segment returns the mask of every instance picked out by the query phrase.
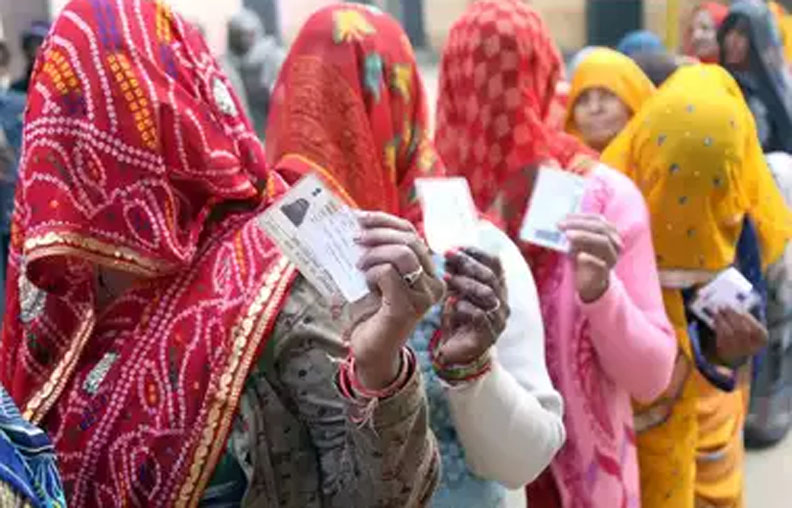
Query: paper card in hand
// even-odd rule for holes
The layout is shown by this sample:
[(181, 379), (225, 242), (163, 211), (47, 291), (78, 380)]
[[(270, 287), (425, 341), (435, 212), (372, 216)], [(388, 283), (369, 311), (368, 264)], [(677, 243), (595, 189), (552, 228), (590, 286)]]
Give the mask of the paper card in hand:
[(467, 180), (460, 177), (451, 178), (420, 178), (415, 181), (416, 188), (423, 212), (423, 221), (425, 235), (430, 248), (437, 253), (443, 253), (452, 248), (476, 245), (476, 233), (478, 229), (478, 215), (470, 191)]
[(557, 226), (570, 214), (580, 213), (585, 187), (585, 178), (578, 175), (560, 170), (547, 168), (540, 168), (535, 185), (520, 231), (520, 240), (561, 252), (568, 252), (569, 246), (566, 236)]
[(314, 174), (309, 174), (303, 178), (259, 217), (259, 224), (267, 234), (313, 286), (329, 301), (334, 302), (340, 296), (348, 302), (356, 302), (370, 292), (363, 273), (356, 266), (364, 251), (353, 239), (362, 231), (353, 211)]
[(732, 267), (722, 272), (713, 280), (698, 291), (690, 308), (692, 312), (714, 330), (714, 317), (718, 310), (724, 308), (731, 308), (738, 311), (748, 312), (760, 302), (760, 297), (754, 290), (752, 284), (736, 269)]

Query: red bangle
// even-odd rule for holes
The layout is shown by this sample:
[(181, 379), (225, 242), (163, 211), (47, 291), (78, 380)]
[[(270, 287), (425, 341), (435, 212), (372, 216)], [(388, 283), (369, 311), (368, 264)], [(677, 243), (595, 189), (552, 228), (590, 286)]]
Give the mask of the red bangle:
[(411, 372), (414, 361), (413, 355), (409, 349), (403, 348), (400, 354), (400, 364), (398, 374), (392, 383), (383, 389), (376, 390), (372, 390), (364, 386), (360, 381), (355, 368), (355, 358), (350, 353), (344, 362), (339, 366), (339, 387), (343, 395), (350, 399), (379, 400), (388, 398), (394, 395), (404, 387)]

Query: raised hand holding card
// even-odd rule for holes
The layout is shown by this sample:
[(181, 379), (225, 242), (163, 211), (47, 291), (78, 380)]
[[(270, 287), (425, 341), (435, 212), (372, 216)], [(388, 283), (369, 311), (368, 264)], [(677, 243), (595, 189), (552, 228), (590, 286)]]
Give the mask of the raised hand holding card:
[(327, 188), (318, 176), (310, 174), (304, 177), (274, 204), (260, 215), (259, 224), (281, 250), (295, 265), (301, 273), (328, 301), (335, 302), (341, 297), (348, 302), (357, 302), (370, 292), (363, 274), (356, 266), (364, 251), (353, 239), (360, 234), (361, 229), (353, 210)]
[(569, 244), (565, 235), (559, 228), (559, 223), (572, 214), (580, 212), (585, 188), (585, 178), (569, 172), (543, 167), (539, 169), (536, 183), (520, 231), (520, 240), (554, 250), (564, 252), (569, 252)]

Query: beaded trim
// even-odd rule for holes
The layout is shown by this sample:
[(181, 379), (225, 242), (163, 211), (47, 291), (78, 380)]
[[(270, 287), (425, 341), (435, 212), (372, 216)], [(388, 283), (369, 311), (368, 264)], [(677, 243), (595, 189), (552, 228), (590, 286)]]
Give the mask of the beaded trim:
[(271, 330), (279, 313), (281, 303), (297, 272), (294, 266), (288, 263), (285, 257), (280, 259), (273, 267), (246, 314), (232, 329), (232, 350), (225, 372), (221, 375), (213, 402), (209, 408), (201, 438), (194, 450), (187, 476), (178, 491), (178, 496), (174, 501), (175, 507), (197, 507), (221, 454), (225, 450), (226, 438), (230, 429), (241, 391), (259, 346)]
[(57, 255), (75, 255), (107, 266), (119, 268), (147, 277), (151, 277), (171, 271), (172, 266), (155, 260), (124, 247), (114, 246), (98, 240), (73, 233), (63, 233), (49, 232), (43, 235), (30, 238), (25, 241), (24, 249), (28, 262), (41, 258)]
[(72, 345), (66, 352), (41, 389), (27, 402), (23, 414), (25, 419), (35, 424), (39, 423), (59, 397), (74, 369), (83, 349), (93, 330), (95, 323), (95, 314), (92, 309), (88, 309), (85, 313), (80, 325), (75, 334), (74, 339), (68, 342)]

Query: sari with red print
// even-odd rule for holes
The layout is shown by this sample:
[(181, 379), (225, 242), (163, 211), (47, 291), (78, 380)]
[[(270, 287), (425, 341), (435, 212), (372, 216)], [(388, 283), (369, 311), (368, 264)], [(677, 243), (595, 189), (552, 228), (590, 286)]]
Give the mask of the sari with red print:
[(452, 28), (443, 53), (440, 78), (435, 145), (448, 171), (468, 178), (474, 198), (479, 209), (502, 220), (511, 236), (515, 237), (532, 188), (533, 174), (538, 164), (550, 162), (570, 171), (584, 173), (593, 166), (595, 154), (559, 128), (557, 84), (563, 73), (563, 62), (545, 24), (536, 12), (518, 0), (488, 1), (474, 3)]
[[(263, 151), (227, 82), (198, 32), (161, 3), (147, 0), (74, 0), (65, 7), (42, 48), (31, 85), (12, 234), (6, 319), (0, 350), (0, 379), (30, 420), (41, 423), (53, 438), (70, 506), (196, 506), (220, 455), (250, 366), (264, 345), (295, 272), (256, 225), (255, 217), (285, 186), (265, 170)], [(134, 282), (102, 308), (103, 274), (121, 274)], [(210, 215), (222, 204), (226, 212), (222, 220)]]
[[(615, 386), (601, 370), (591, 338), (589, 322), (580, 312), (569, 259), (554, 252), (525, 244), (518, 239), (521, 222), (528, 204), (539, 165), (559, 166), (566, 171), (588, 176), (584, 211), (601, 214), (613, 196), (611, 177), (601, 178), (595, 153), (564, 132), (558, 114), (564, 88), (557, 86), (562, 73), (562, 60), (540, 15), (520, 0), (484, 0), (474, 3), (452, 27), (442, 58), (435, 143), (449, 173), (467, 177), (478, 208), (499, 220), (509, 235), (520, 247), (534, 272), (545, 324), (547, 365), (553, 382), (565, 398), (565, 424), (569, 438), (548, 471), (527, 489), (530, 506), (580, 508), (634, 506), (638, 487), (637, 468), (623, 465), (637, 463), (629, 397), (621, 391), (614, 397)], [(603, 493), (608, 494), (601, 499), (591, 499)]]
[[(402, 29), (393, 18), (372, 7), (345, 5), (320, 10), (309, 19), (291, 48), (274, 89), (267, 139), (267, 159), (290, 183), (309, 171), (316, 171), (350, 202), (362, 209), (378, 210), (401, 215), (419, 224), (421, 216), (415, 194), (414, 179), (423, 176), (441, 176), (444, 172), (427, 131), (427, 104), (412, 48)], [(326, 40), (327, 31), (333, 32), (333, 41)]]

